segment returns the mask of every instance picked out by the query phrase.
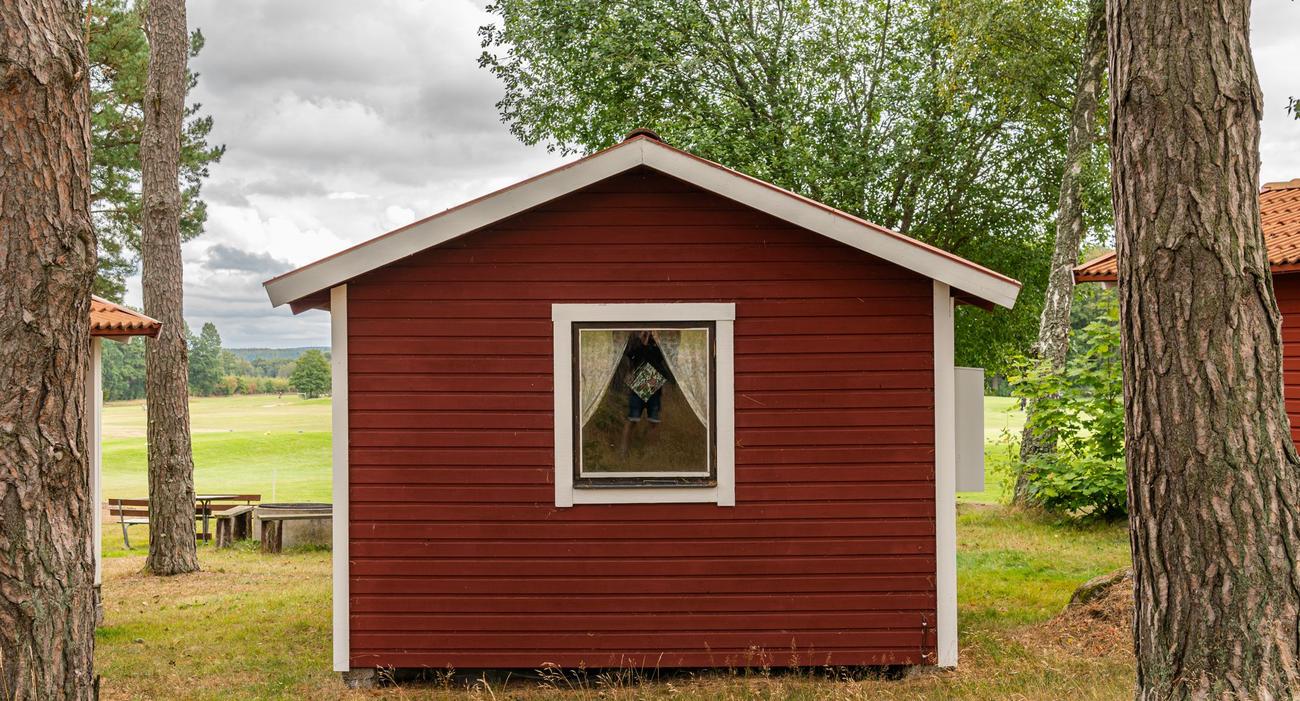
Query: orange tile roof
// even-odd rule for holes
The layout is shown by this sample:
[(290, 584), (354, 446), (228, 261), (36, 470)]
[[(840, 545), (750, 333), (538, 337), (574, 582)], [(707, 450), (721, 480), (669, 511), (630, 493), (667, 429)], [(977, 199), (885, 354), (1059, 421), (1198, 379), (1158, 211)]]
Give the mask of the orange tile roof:
[[(1260, 197), (1261, 222), (1269, 261), (1273, 273), (1300, 271), (1300, 177), (1289, 181), (1264, 184)], [(1117, 266), (1115, 253), (1111, 252), (1077, 266), (1074, 270), (1075, 282), (1114, 282), (1117, 278)]]
[(92, 296), (90, 308), (90, 331), (92, 336), (105, 337), (157, 336), (162, 323), (149, 317), (96, 296)]

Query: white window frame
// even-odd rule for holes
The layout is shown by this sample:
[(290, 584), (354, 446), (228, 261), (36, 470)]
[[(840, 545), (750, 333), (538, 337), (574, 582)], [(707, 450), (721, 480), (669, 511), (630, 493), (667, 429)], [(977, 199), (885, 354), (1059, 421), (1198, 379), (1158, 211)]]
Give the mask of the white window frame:
[[(713, 427), (706, 421), (705, 426), (707, 437), (706, 466), (703, 471), (662, 471), (588, 472), (585, 468), (582, 451), (575, 448), (575, 472), (578, 479), (590, 480), (597, 485), (602, 480), (608, 481), (665, 478), (672, 479), (683, 478), (691, 480), (716, 480), (712, 467), (715, 452)], [(580, 345), (583, 332), (591, 331), (677, 331), (689, 328), (706, 331), (708, 338), (708, 345), (711, 352), (716, 338), (716, 331), (711, 320), (691, 320), (692, 327), (668, 326), (661, 319), (659, 323), (647, 322), (643, 323), (621, 324), (617, 326), (589, 326), (576, 328)], [(715, 393), (716, 387), (713, 383), (716, 378), (716, 371), (710, 366), (710, 396)], [(577, 430), (577, 444), (581, 445), (583, 441), (583, 427), (579, 426)], [(586, 322), (572, 322), (577, 324)]]
[[(553, 336), (554, 435), (555, 453), (554, 475), (556, 507), (569, 507), (580, 504), (677, 503), (715, 503), (720, 506), (735, 506), (734, 337), (735, 304), (730, 303), (628, 303), (624, 304), (552, 304)], [(573, 426), (573, 323), (621, 322), (651, 325), (656, 322), (714, 322), (716, 413), (716, 484), (705, 486), (642, 487), (638, 486), (575, 489), (573, 482), (575, 448)]]

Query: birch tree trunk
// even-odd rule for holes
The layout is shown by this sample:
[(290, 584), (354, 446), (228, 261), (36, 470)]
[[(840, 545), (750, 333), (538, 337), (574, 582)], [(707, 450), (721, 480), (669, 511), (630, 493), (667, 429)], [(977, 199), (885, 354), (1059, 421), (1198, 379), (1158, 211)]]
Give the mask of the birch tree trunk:
[(0, 3), (0, 699), (34, 700), (94, 698), (94, 617), (92, 525), (96, 512), (92, 503), (85, 425), (85, 382), (89, 360), (89, 297), (95, 269), (95, 243), (90, 221), (88, 73), (77, 2), (56, 0), (8, 0)]
[(182, 261), (179, 222), (182, 201), (179, 186), (179, 156), (187, 77), (188, 40), (184, 0), (149, 0), (144, 14), (149, 47), (149, 64), (144, 106), (144, 125), (141, 142), (143, 220), (142, 233), (144, 312), (163, 323), (159, 336), (146, 342), (146, 378), (150, 539), (146, 568), (155, 574), (170, 575), (199, 570), (195, 542), (195, 509), (188, 401), (188, 364), (183, 311)]
[[(1034, 347), (1034, 356), (1046, 360), (1058, 371), (1064, 368), (1068, 353), (1071, 305), (1074, 291), (1073, 269), (1078, 261), (1080, 247), (1085, 232), (1080, 177), (1090, 155), (1097, 134), (1097, 117), (1107, 50), (1105, 12), (1105, 0), (1091, 0), (1085, 30), (1085, 40), (1076, 78), (1067, 144), (1067, 152), (1059, 192), (1055, 243), (1037, 341)], [(1052, 435), (1035, 435), (1028, 420), (1022, 435), (1020, 459), (1023, 464), (1054, 449), (1055, 439)], [(1029, 485), (1024, 471), (1018, 475), (1013, 495), (1013, 502), (1024, 506), (1030, 502)], [(1026, 408), (1028, 417), (1032, 417), (1036, 407), (1031, 401)]]
[(1139, 699), (1229, 698), (1242, 699), (1292, 698), (1296, 688), (1300, 625), (1300, 480), (1283, 400), (1280, 325), (1260, 225), (1258, 198), (1260, 94), (1249, 47), (1249, 0), (1109, 0), (1112, 157), (1125, 394), (1131, 542), (1135, 577), (1135, 642)]

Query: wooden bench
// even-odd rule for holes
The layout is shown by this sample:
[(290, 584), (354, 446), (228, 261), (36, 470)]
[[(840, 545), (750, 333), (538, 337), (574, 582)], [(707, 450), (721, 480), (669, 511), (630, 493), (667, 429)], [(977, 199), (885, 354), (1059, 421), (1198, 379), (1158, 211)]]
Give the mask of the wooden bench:
[(256, 507), (252, 505), (240, 505), (228, 509), (216, 515), (215, 536), (214, 546), (218, 548), (230, 547), (234, 541), (250, 539), (252, 535), (252, 521), (253, 513)]
[(253, 536), (253, 517), (257, 502), (261, 500), (261, 494), (241, 494), (212, 503), (210, 512), (215, 521), (215, 548), (230, 547), (234, 541), (248, 539)]
[[(255, 502), (260, 501), (260, 494), (243, 494), (233, 496), (218, 502), (213, 502), (207, 511), (208, 516), (216, 518), (219, 546), (223, 528), (227, 535), (227, 546), (234, 539), (246, 539), (252, 537), (252, 519)], [(117, 519), (122, 531), (124, 546), (128, 549), (133, 549), (129, 541), (129, 525), (149, 525), (149, 499), (109, 499), (109, 515)], [(195, 520), (204, 518), (205, 513), (204, 506), (195, 505)], [(196, 540), (205, 540), (204, 534), (195, 533)]]
[(261, 551), (269, 553), (278, 553), (282, 551), (283, 545), (283, 522), (293, 520), (324, 520), (329, 521), (333, 518), (332, 514), (310, 513), (273, 514), (263, 511), (257, 516), (261, 522)]
[(121, 527), (124, 545), (128, 549), (132, 549), (129, 540), (128, 527), (134, 525), (149, 525), (149, 499), (108, 499), (110, 517), (116, 517)]

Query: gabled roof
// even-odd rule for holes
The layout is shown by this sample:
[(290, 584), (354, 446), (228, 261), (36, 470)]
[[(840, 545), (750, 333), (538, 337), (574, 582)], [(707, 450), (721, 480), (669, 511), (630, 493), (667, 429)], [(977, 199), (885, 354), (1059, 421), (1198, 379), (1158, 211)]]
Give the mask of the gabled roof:
[[(1259, 199), (1261, 221), (1267, 256), (1273, 273), (1300, 271), (1300, 177), (1289, 181), (1264, 184)], [(1115, 282), (1117, 278), (1117, 261), (1115, 252), (1110, 252), (1079, 265), (1074, 270), (1075, 282)]]
[(90, 307), (90, 336), (99, 337), (122, 338), (134, 336), (143, 336), (156, 337), (161, 327), (160, 322), (142, 314), (96, 296), (92, 296)]
[(343, 283), (352, 278), (624, 172), (642, 166), (683, 181), (863, 251), (946, 284), (966, 298), (1011, 308), (1021, 287), (1018, 281), (919, 241), (667, 145), (653, 135), (639, 130), (617, 145), (496, 192), (423, 219), (267, 281), (263, 284), (273, 306), (293, 303)]

